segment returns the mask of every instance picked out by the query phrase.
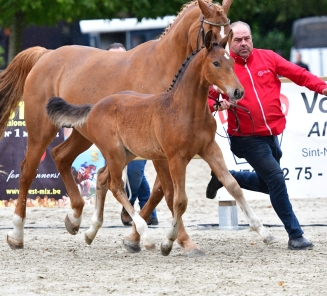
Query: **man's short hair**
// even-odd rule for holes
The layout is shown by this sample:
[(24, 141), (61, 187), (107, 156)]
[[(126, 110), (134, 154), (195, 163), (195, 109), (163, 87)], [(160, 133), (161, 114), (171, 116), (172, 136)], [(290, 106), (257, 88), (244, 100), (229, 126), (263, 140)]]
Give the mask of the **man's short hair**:
[(123, 44), (121, 43), (113, 43), (109, 45), (106, 50), (108, 50), (118, 48), (124, 48), (122, 49), (126, 50)]
[(251, 34), (251, 29), (249, 25), (249, 24), (246, 23), (242, 21), (236, 21), (234, 22), (230, 25), (231, 29), (235, 26), (239, 25), (243, 25), (247, 27), (251, 35), (252, 33)]

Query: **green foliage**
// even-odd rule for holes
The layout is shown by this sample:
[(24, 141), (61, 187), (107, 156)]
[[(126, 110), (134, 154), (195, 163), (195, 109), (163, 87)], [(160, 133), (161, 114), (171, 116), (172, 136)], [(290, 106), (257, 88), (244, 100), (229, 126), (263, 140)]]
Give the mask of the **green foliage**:
[(4, 52), (4, 50), (0, 45), (0, 70), (5, 64), (5, 60), (3, 56)]
[[(176, 15), (180, 10), (183, 5), (189, 2), (185, 0), (0, 0), (0, 27), (10, 27), (16, 19), (23, 20), (23, 26), (26, 27), (30, 25), (53, 25), (60, 21), (65, 21), (69, 22), (84, 19), (113, 18), (121, 17), (154, 18), (167, 15)], [(290, 45), (291, 28), (294, 20), (302, 17), (326, 15), (327, 0), (316, 0), (314, 1), (302, 0), (233, 0), (230, 10), (229, 16), (232, 21), (241, 20), (247, 22), (251, 26), (254, 33), (255, 47), (267, 47), (277, 50), (282, 49), (286, 54)], [(223, 0), (218, 1), (220, 4)]]
[(278, 53), (282, 56), (287, 59), (289, 59), (289, 55), (292, 44), (291, 42), (291, 38), (287, 37), (286, 37), (284, 33), (274, 29), (274, 30), (269, 32), (265, 35), (261, 35), (258, 31), (256, 32), (252, 32), (253, 38), (254, 47), (258, 48), (269, 49), (270, 49)]

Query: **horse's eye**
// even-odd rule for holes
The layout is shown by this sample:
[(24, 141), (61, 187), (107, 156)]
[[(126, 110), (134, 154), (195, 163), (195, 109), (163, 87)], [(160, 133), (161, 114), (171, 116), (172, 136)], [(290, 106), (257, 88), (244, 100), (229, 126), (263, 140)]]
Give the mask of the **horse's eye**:
[(213, 65), (216, 67), (220, 67), (220, 63), (218, 61), (214, 61), (216, 62), (213, 62)]

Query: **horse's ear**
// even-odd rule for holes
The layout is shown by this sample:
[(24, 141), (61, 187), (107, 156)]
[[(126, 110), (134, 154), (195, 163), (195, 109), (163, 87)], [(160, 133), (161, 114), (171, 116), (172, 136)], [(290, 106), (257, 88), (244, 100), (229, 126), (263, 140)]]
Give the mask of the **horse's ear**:
[(233, 1), (234, 0), (223, 0), (222, 5), (224, 11), (226, 15), (227, 16), (231, 5)]
[(219, 45), (224, 48), (226, 47), (227, 42), (231, 40), (232, 32), (232, 30), (230, 30), (228, 34), (219, 42)]
[(210, 51), (213, 45), (212, 44), (213, 34), (212, 30), (211, 30), (207, 32), (205, 36), (205, 47), (206, 47), (208, 51)]
[(204, 1), (200, 0), (198, 0), (198, 4), (205, 18), (209, 18), (211, 14), (210, 10), (206, 3)]

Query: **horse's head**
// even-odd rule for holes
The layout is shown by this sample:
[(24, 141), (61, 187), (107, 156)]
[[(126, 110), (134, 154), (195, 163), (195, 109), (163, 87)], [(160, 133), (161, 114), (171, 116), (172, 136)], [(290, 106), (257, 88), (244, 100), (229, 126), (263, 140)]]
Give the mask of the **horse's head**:
[(209, 31), (205, 37), (205, 45), (207, 53), (204, 70), (204, 75), (206, 79), (209, 83), (217, 86), (226, 94), (227, 94), (232, 101), (237, 101), (242, 98), (244, 93), (244, 89), (234, 71), (234, 61), (229, 54), (225, 49), (229, 36), (229, 34), (227, 35), (218, 43), (214, 40), (213, 32)]
[(213, 34), (213, 37), (216, 42), (219, 42), (227, 35), (230, 30), (230, 21), (227, 16), (230, 7), (233, 1), (231, 0), (224, 0), (221, 6), (216, 3), (209, 3), (203, 0), (198, 0), (198, 5), (201, 11), (200, 21), (191, 28), (190, 31), (193, 35), (197, 34), (196, 41), (194, 38), (190, 38), (192, 51), (199, 48), (204, 44), (204, 40), (206, 33), (211, 30)]

